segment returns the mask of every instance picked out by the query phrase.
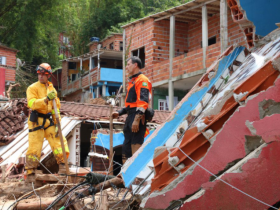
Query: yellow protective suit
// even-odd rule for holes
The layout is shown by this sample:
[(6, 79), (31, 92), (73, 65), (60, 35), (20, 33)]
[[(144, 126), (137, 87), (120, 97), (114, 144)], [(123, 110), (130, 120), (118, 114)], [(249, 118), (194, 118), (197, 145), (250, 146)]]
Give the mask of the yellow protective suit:
[[(50, 119), (47, 119), (44, 128), (48, 129), (40, 129), (35, 131), (29, 132), (29, 146), (26, 155), (26, 163), (25, 168), (28, 174), (34, 173), (34, 171), (37, 167), (41, 156), (41, 152), (44, 139), (45, 137), (49, 143), (58, 164), (64, 163), (63, 154), (59, 137), (55, 137), (55, 125), (49, 127), (50, 123)], [(55, 114), (53, 108), (52, 101), (48, 101), (48, 104), (44, 101), (46, 98), (48, 93), (53, 90), (56, 91), (51, 82), (48, 82), (48, 87), (44, 84), (39, 83), (41, 82), (36, 82), (29, 86), (27, 90), (27, 101), (29, 109), (35, 110), (42, 114), (52, 113), (52, 118), (55, 124), (56, 124)], [(28, 125), (29, 129), (33, 129), (43, 124), (43, 118), (38, 116), (38, 124), (33, 122), (28, 119)], [(69, 150), (66, 138), (63, 135), (64, 143), (67, 159), (69, 155)], [(56, 100), (57, 108), (60, 109), (60, 101), (57, 97)], [(61, 120), (60, 115), (59, 118)]]

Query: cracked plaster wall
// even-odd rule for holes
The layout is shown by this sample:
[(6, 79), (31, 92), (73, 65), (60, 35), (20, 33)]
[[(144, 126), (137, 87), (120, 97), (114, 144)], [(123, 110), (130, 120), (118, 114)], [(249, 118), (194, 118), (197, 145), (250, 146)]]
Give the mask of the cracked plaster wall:
[[(252, 135), (246, 124), (247, 119), (251, 122), (260, 120), (259, 109), (259, 103), (266, 99), (271, 99), (277, 102), (280, 102), (280, 79), (277, 79), (274, 86), (268, 89), (247, 100), (245, 105), (238, 108), (235, 112), (225, 124), (219, 134), (217, 135), (214, 143), (200, 164), (211, 171), (212, 173), (217, 174), (227, 166), (227, 164), (237, 159), (244, 158), (247, 154), (245, 150), (246, 138), (244, 137)], [(211, 175), (205, 171), (198, 167), (195, 167), (191, 175), (186, 176), (178, 185), (171, 190), (163, 194), (151, 195), (145, 204), (145, 208), (161, 209), (165, 209), (173, 200), (177, 200), (186, 197), (186, 195), (191, 195), (197, 191), (205, 183), (207, 183)]]

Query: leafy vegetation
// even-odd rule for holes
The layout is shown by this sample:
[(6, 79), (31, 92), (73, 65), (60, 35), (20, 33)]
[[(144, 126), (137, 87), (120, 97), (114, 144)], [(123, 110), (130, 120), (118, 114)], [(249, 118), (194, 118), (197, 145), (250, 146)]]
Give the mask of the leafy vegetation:
[(20, 74), (19, 78), (26, 77), (26, 83), (33, 81), (33, 77), (37, 78), (35, 72), (31, 70), (37, 65), (43, 62), (47, 62), (54, 68), (61, 66), (60, 59), (58, 55), (59, 45), (58, 38), (60, 33), (62, 32), (68, 35), (72, 46), (72, 55), (75, 56), (88, 52), (87, 44), (89, 43), (89, 38), (93, 36), (103, 38), (112, 32), (121, 32), (121, 26), (132, 21), (157, 12), (185, 3), (190, 0), (0, 0), (0, 42), (19, 50), (18, 57), (25, 62), (25, 67), (21, 70), (29, 74)]

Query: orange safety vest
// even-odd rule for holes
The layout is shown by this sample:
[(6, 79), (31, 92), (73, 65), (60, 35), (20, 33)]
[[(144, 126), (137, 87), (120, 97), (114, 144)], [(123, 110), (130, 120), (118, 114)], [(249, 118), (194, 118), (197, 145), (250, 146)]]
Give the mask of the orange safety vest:
[(136, 106), (136, 111), (140, 110), (144, 113), (145, 111), (148, 107), (149, 101), (151, 98), (152, 92), (151, 94), (152, 89), (152, 85), (148, 78), (140, 72), (139, 73), (132, 76), (128, 84), (126, 97), (125, 100), (125, 107), (135, 108)]

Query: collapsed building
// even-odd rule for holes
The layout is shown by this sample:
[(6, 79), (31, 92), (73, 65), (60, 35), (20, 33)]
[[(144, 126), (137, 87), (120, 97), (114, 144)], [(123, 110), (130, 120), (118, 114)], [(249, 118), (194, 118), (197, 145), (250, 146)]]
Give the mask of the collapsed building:
[[(160, 128), (146, 141), (144, 146), (134, 155), (133, 160), (122, 168), (122, 175), (126, 186), (132, 185), (134, 192), (143, 196), (141, 206), (148, 209), (165, 209), (174, 202), (182, 206), (182, 209), (202, 209), (206, 205), (211, 209), (247, 209), (261, 209), (266, 206), (258, 200), (266, 201), (267, 208), (279, 202), (279, 193), (275, 182), (277, 178), (277, 163), (279, 156), (276, 151), (279, 139), (277, 132), (272, 125), (279, 112), (277, 108), (279, 101), (277, 92), (279, 87), (279, 66), (280, 46), (279, 29), (269, 35), (272, 41), (250, 53), (243, 47), (229, 48), (212, 66), (191, 91), (180, 103), (171, 114), (165, 124)], [(270, 189), (268, 195), (263, 188)], [(168, 134), (166, 130), (174, 131)], [(255, 198), (248, 197), (245, 193)], [(243, 194), (238, 190), (243, 190)], [(144, 167), (135, 167), (140, 165)], [(222, 182), (226, 182), (229, 186)]]
[(166, 209), (175, 203), (185, 209), (203, 209), (206, 205), (210, 209), (259, 209), (268, 208), (278, 203), (280, 197), (277, 186), (277, 164), (279, 157), (277, 150), (279, 143), (278, 129), (273, 125), (278, 117), (279, 89), (280, 29), (279, 28), (263, 39), (270, 40), (264, 45), (254, 49), (250, 52), (244, 47), (240, 46), (228, 48), (218, 59), (172, 112), (165, 124), (155, 131), (152, 135), (137, 152), (122, 168), (121, 172), (126, 187), (131, 185), (134, 193), (142, 196), (141, 208), (149, 209)]

